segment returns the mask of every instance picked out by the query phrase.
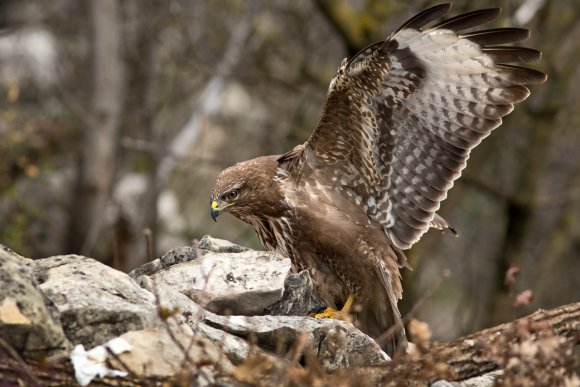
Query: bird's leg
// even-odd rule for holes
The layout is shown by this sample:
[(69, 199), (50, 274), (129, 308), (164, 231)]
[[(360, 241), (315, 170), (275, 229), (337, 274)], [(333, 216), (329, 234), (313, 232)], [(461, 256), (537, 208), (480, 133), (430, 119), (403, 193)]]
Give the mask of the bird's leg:
[(351, 308), (354, 301), (354, 295), (351, 293), (348, 297), (341, 310), (336, 310), (330, 307), (328, 307), (323, 311), (319, 313), (311, 313), (311, 316), (315, 318), (323, 318), (340, 319), (344, 320), (348, 317)]

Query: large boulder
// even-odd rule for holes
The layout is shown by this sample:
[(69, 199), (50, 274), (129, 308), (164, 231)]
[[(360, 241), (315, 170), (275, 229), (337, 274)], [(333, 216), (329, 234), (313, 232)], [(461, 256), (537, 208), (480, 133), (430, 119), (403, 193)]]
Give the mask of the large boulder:
[(30, 265), (41, 290), (56, 306), (60, 315), (61, 322), (67, 337), (73, 343), (92, 347), (103, 343), (130, 330), (138, 330), (159, 325), (154, 295), (142, 288), (128, 275), (107, 266), (93, 259), (76, 255), (65, 255), (31, 261)]
[(20, 256), (4, 246), (0, 245), (0, 337), (22, 355), (28, 358), (34, 358), (63, 352), (72, 348), (64, 333), (60, 322), (58, 310), (42, 292), (34, 278), (34, 274), (28, 266), (33, 261)]
[(284, 285), (291, 268), (290, 260), (272, 252), (256, 251), (246, 249), (223, 241), (205, 237), (200, 243), (200, 248), (180, 248), (169, 252), (162, 258), (133, 271), (130, 275), (144, 283), (143, 275), (149, 276), (154, 283), (171, 287), (180, 291), (205, 308), (213, 312), (223, 314), (250, 315), (261, 313), (267, 308), (282, 298), (284, 291)]
[(306, 340), (305, 347), (314, 354), (326, 369), (335, 369), (341, 367), (382, 364), (390, 360), (373, 339), (361, 332), (350, 323), (345, 321), (296, 316), (221, 316), (206, 311), (203, 323), (210, 326), (256, 343), (259, 347), (268, 351), (280, 354), (286, 354), (295, 344), (300, 336), (304, 335)]

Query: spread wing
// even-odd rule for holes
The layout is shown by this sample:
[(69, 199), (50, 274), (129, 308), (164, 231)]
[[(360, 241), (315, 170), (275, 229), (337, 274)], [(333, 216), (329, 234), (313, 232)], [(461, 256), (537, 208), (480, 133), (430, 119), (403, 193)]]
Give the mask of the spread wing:
[[(457, 16), (425, 29), (425, 26), (449, 12), (450, 4), (443, 4), (429, 9), (412, 18), (387, 39), (369, 46), (347, 61), (343, 61), (331, 83), (320, 121), (308, 142), (290, 154), (308, 162), (325, 182), (355, 200), (370, 217), (379, 223), (395, 245), (402, 249), (410, 248), (431, 226), (440, 226), (442, 221), (435, 213), (465, 166), (471, 150), (501, 124), (501, 118), (513, 111), (513, 105), (527, 98), (529, 91), (524, 85), (545, 82), (546, 74), (509, 63), (538, 60), (542, 54), (538, 51), (520, 47), (498, 45), (525, 40), (530, 35), (526, 29), (504, 28), (461, 32), (496, 19), (500, 9), (486, 9)], [(302, 163), (289, 163), (291, 169)]]

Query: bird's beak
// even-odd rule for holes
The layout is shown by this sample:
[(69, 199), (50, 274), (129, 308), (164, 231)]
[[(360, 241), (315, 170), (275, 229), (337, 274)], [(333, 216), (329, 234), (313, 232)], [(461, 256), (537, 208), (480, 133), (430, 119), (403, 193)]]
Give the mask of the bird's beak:
[(217, 221), (217, 218), (220, 214), (219, 203), (216, 201), (212, 201), (211, 206), (210, 212), (211, 216), (214, 221)]

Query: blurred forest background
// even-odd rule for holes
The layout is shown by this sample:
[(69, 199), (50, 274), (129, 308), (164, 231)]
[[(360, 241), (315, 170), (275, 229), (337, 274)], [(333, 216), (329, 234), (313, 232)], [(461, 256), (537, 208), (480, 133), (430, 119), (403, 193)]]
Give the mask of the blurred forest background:
[[(250, 227), (226, 215), (214, 224), (209, 215), (209, 191), (218, 172), (236, 162), (261, 155), (281, 153), (306, 140), (317, 121), (329, 83), (343, 57), (350, 56), (364, 46), (385, 37), (411, 15), (437, 2), (414, 0), (267, 0), (159, 1), (137, 0), (2, 0), (0, 8), (0, 242), (23, 255), (35, 258), (68, 253), (81, 253), (127, 271), (148, 260), (144, 229), (150, 229), (154, 257), (209, 234), (256, 248), (261, 246)], [(459, 238), (432, 230), (408, 253), (415, 271), (405, 273), (403, 312), (410, 308), (449, 271), (450, 276), (419, 310), (419, 318), (428, 321), (437, 339), (448, 339), (542, 307), (552, 307), (580, 299), (580, 0), (457, 0), (450, 15), (483, 7), (503, 7), (502, 17), (493, 26), (522, 26), (532, 29), (532, 37), (525, 45), (543, 50), (543, 61), (531, 65), (549, 74), (548, 84), (532, 87), (532, 96), (472, 153), (466, 170), (439, 212), (457, 228)], [(526, 308), (513, 309), (513, 296), (528, 288), (534, 293), (533, 302)], [(516, 284), (508, 290), (503, 278), (510, 264), (521, 268)]]

